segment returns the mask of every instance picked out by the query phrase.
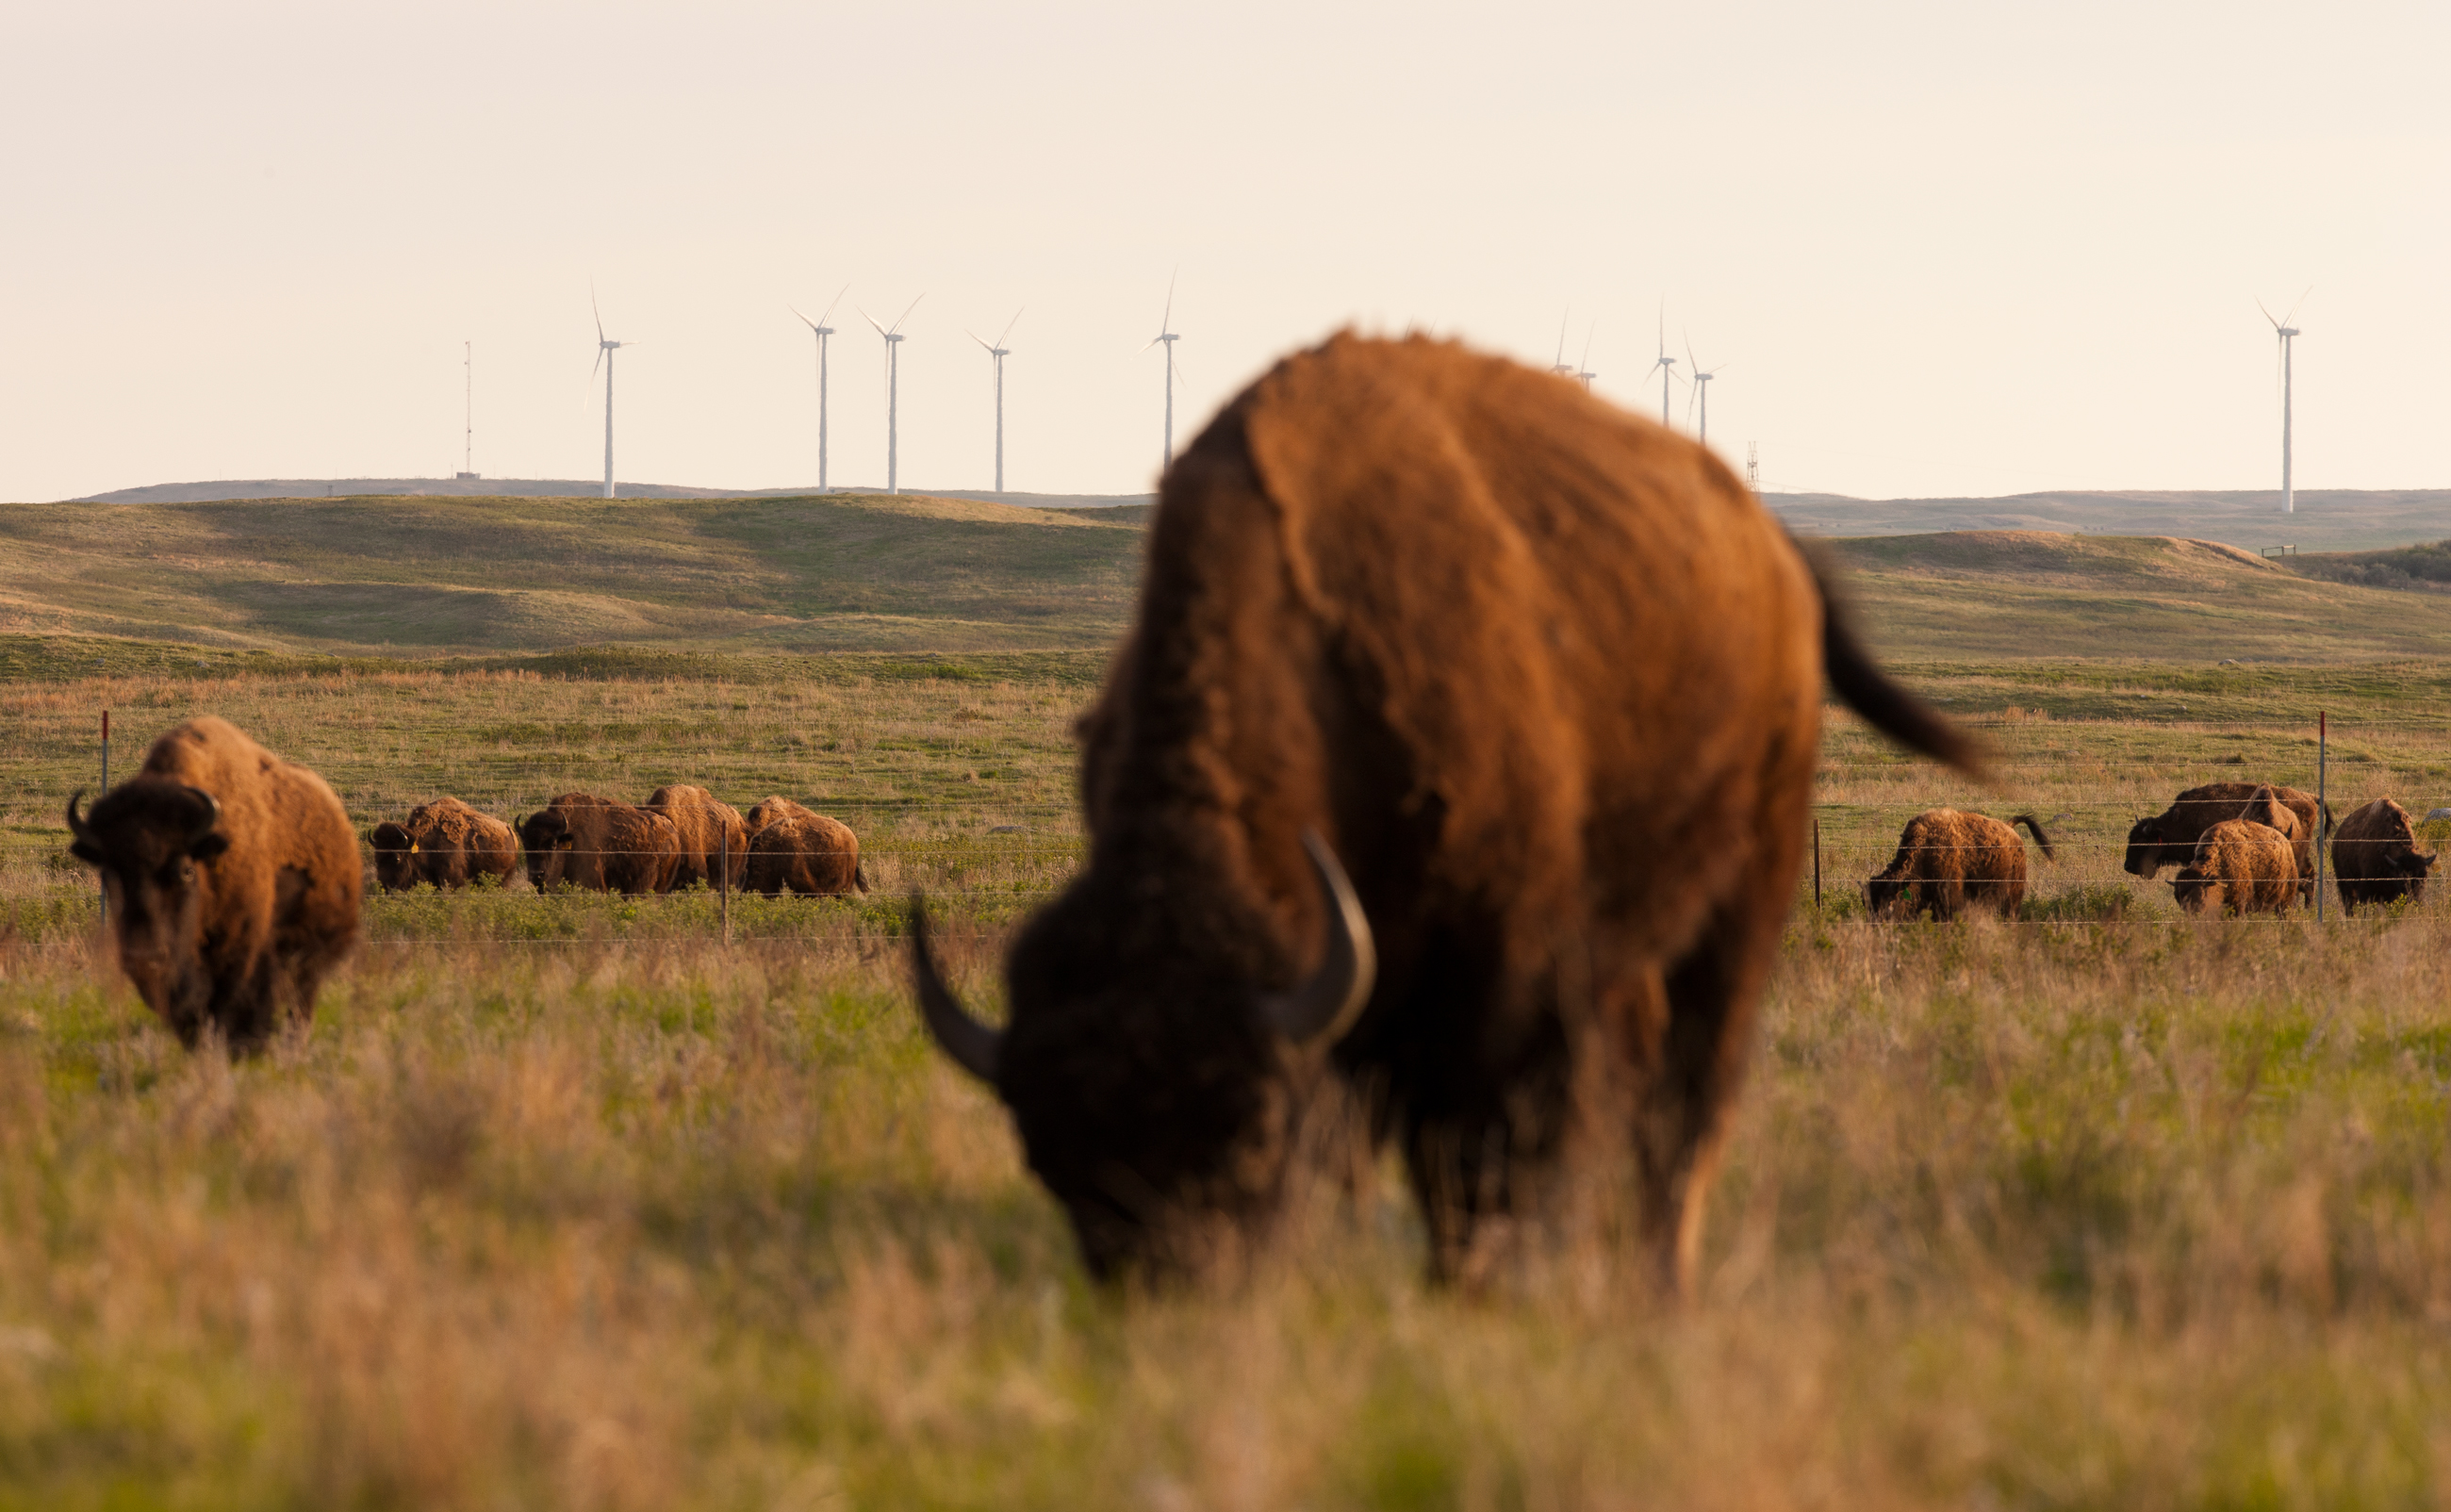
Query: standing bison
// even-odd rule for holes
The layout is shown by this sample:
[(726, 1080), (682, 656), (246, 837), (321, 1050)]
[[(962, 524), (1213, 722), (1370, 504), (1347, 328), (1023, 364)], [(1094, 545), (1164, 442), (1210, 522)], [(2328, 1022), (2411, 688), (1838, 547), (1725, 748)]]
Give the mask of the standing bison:
[(190, 1050), (212, 1028), (235, 1053), (259, 1051), (287, 1015), (310, 1019), (321, 984), (356, 945), (363, 881), (358, 839), (341, 801), (320, 776), (265, 750), (225, 720), (206, 716), (176, 726), (155, 741), (136, 776), (105, 795), (81, 817), (78, 793), (67, 804), (71, 854), (99, 870), (116, 929), (120, 964), (146, 1002)]
[(2022, 814), (2006, 822), (1981, 815), (1939, 807), (1916, 815), (1905, 826), (1892, 862), (1866, 884), (1868, 904), (1875, 917), (1910, 918), (1928, 912), (1938, 921), (1951, 921), (1969, 907), (1987, 907), (2005, 918), (2015, 918), (2025, 896), (2028, 869), (2025, 848), (2013, 826), (2025, 825), (2047, 859), (2054, 857), (2051, 844), (2034, 817)]
[(405, 891), (422, 882), (439, 889), (462, 887), (484, 875), (506, 881), (518, 869), (520, 846), (510, 825), (480, 812), (454, 796), (445, 796), (415, 808), (404, 823), (388, 821), (378, 825), (371, 835), (377, 883), (387, 891)]
[(792, 800), (770, 796), (748, 811), (753, 832), (743, 883), (748, 890), (770, 896), (790, 893), (805, 895), (835, 895), (868, 891), (868, 881), (860, 866), (858, 842), (854, 833), (839, 821), (816, 814)]
[(2214, 907), (2226, 915), (2284, 912), (2301, 892), (2295, 849), (2289, 836), (2269, 824), (2248, 819), (2229, 819), (2213, 826), (2204, 834), (2189, 863), (2177, 874), (2172, 884), (2174, 899), (2191, 913)]
[(1257, 1229), (1278, 1204), (1305, 1099), (1324, 1067), (1359, 1093), (1402, 1149), (1441, 1275), (1469, 1259), (1485, 1219), (1536, 1217), (1585, 1154), (1629, 1151), (1638, 1170), (1645, 1237), (1672, 1284), (1684, 1274), (1752, 1038), (1755, 1005), (1801, 865), (1824, 685), (1913, 747), (1971, 767), (1971, 745), (1880, 674), (1835, 613), (1806, 558), (1712, 452), (1551, 377), (1427, 339), (1389, 343), (1343, 336), (1285, 361), (1241, 395), (1165, 473), (1137, 621), (1082, 730), (1087, 866), (1016, 937), (1006, 963), (1010, 1025), (992, 1029), (965, 1012), (942, 977), (915, 898), (912, 955), (926, 1021), (951, 1056), (999, 1091), (1037, 1175), (1065, 1206), (1093, 1272), (1192, 1258), (1179, 1244), (1213, 1221)]
[(563, 882), (583, 889), (642, 894), (666, 891), (681, 858), (677, 830), (665, 815), (583, 792), (557, 795), (544, 810), (520, 819), (517, 826), (531, 884), (541, 893)]
[(2330, 848), (2341, 901), (2351, 912), (2361, 905), (2422, 899), (2424, 883), (2438, 857), (2418, 852), (2409, 815), (2395, 801), (2386, 796), (2363, 805), (2340, 822)]
[(2281, 785), (2232, 781), (2208, 784), (2182, 792), (2164, 814), (2136, 821), (2128, 835), (2123, 869), (2149, 881), (2166, 866), (2185, 867), (2193, 859), (2201, 836), (2218, 823), (2245, 817), (2260, 823), (2273, 816), (2260, 812), (2267, 789), (2287, 813), (2271, 826), (2290, 839), (2303, 893), (2311, 900), (2314, 873), (2314, 848), (2321, 831), (2329, 832), (2333, 820), (2317, 795)]
[(696, 884), (717, 885), (717, 870), (728, 855), (728, 886), (738, 888), (747, 861), (750, 829), (739, 813), (701, 787), (679, 784), (657, 788), (641, 808), (664, 815), (675, 825), (679, 848), (678, 861), (665, 888), (676, 890)]

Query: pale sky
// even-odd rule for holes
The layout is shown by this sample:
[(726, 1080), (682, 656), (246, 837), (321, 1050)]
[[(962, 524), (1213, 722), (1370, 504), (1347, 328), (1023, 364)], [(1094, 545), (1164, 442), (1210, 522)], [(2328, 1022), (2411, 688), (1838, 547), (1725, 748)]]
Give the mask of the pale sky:
[(1570, 362), (1588, 340), (1600, 393), (1657, 414), (1657, 321), (1725, 373), (1712, 385), (1711, 441), (1737, 462), (1757, 442), (1765, 486), (1883, 497), (2077, 488), (2277, 487), (2275, 341), (2255, 304), (2298, 301), (2297, 482), (2310, 488), (2451, 486), (2450, 6), (1774, 4), (1646, 6), (548, 5), (12, 5), (0, 19), (0, 499), (38, 500), (167, 481), (449, 474), (461, 464), (462, 341), (475, 342), (476, 468), (491, 476), (592, 478), (601, 471), (590, 280), (620, 354), (618, 446), (623, 479), (743, 488), (815, 481), (813, 342), (785, 304), (814, 312), (848, 283), (833, 363), (833, 483), (883, 482), (883, 347), (852, 306), (890, 319), (922, 292), (902, 354), (901, 475), (906, 489), (989, 487), (993, 440), (989, 362), (963, 330), (992, 336), (1022, 306), (1007, 374), (1008, 487), (1067, 493), (1145, 490), (1160, 460), (1161, 357), (1143, 351), (1178, 268), (1179, 440), (1277, 355), (1340, 326), (1432, 329), (1547, 365), (1565, 317)]

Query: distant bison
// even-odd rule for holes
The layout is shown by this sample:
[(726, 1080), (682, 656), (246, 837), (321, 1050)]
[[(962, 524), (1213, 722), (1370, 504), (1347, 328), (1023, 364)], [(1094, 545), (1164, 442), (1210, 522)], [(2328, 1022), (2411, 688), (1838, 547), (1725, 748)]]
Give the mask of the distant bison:
[(2285, 912), (2300, 892), (2294, 847), (2289, 837), (2270, 825), (2236, 818), (2220, 822), (2204, 833), (2188, 864), (2177, 874), (2172, 884), (2176, 902), (2193, 913), (2214, 906), (2226, 914)]
[(582, 889), (641, 894), (665, 892), (681, 857), (677, 829), (667, 816), (582, 792), (557, 795), (544, 810), (520, 819), (517, 826), (531, 884), (540, 893), (565, 882)]
[(2321, 833), (2331, 829), (2331, 815), (2315, 795), (2287, 786), (2235, 781), (2207, 784), (2182, 792), (2164, 814), (2136, 821), (2129, 833), (2124, 864), (2126, 872), (2150, 881), (2164, 866), (2186, 866), (2192, 860), (2200, 837), (2219, 822), (2245, 817), (2265, 823), (2266, 815), (2252, 812), (2262, 801), (2257, 795), (2268, 789), (2287, 812), (2287, 818), (2272, 825), (2290, 840), (2303, 893), (2311, 899), (2315, 846)]
[(770, 796), (748, 811), (753, 832), (743, 886), (771, 897), (787, 892), (806, 895), (834, 895), (869, 890), (860, 863), (858, 841), (853, 831), (835, 819), (820, 815), (789, 799)]
[(2437, 856), (2417, 852), (2410, 816), (2395, 800), (2381, 797), (2362, 807), (2341, 821), (2330, 847), (2342, 904), (2352, 911), (2363, 904), (2384, 904), (2402, 898), (2419, 900)]
[(404, 891), (421, 883), (440, 888), (462, 887), (483, 875), (506, 881), (518, 869), (520, 846), (510, 825), (480, 812), (454, 796), (444, 796), (413, 809), (405, 822), (384, 821), (372, 833), (376, 879), (386, 891)]
[(703, 787), (680, 784), (659, 787), (641, 807), (668, 817), (676, 829), (680, 857), (666, 889), (676, 890), (700, 883), (716, 886), (718, 861), (728, 854), (730, 887), (739, 888), (747, 862), (750, 827), (736, 810), (717, 799)]
[(70, 853), (100, 871), (117, 936), (121, 965), (146, 1002), (191, 1050), (212, 1027), (234, 1052), (260, 1050), (287, 1014), (310, 1018), (321, 983), (357, 944), (363, 877), (358, 839), (340, 799), (317, 774), (271, 754), (221, 717), (203, 717), (176, 726), (155, 741), (137, 776), (99, 798), (86, 816), (78, 814), (81, 792), (68, 801)]
[(1232, 402), (1163, 476), (1135, 623), (1082, 731), (1087, 864), (1010, 946), (1006, 1027), (969, 1016), (940, 972), (915, 899), (912, 954), (921, 1009), (941, 1045), (1008, 1104), (1031, 1168), (1065, 1207), (1092, 1271), (1197, 1262), (1212, 1225), (1258, 1237), (1281, 1207), (1307, 1103), (1324, 1076), (1343, 1082), (1402, 1149), (1440, 1275), (1475, 1264), (1480, 1237), (1539, 1227), (1582, 1166), (1637, 1172), (1643, 1240), (1672, 1286), (1685, 1275), (1755, 1032), (1755, 1012), (1802, 863), (1825, 686), (1908, 744), (1972, 767), (1972, 746), (1873, 666), (1796, 545), (1713, 452), (1561, 381), (1451, 344), (1343, 337), (1285, 360)]
[(1928, 911), (1936, 920), (1949, 921), (1970, 907), (1987, 907), (2005, 918), (2014, 918), (2025, 896), (2028, 868), (2025, 848), (2013, 826), (2025, 825), (2047, 858), (2054, 857), (2051, 844), (2032, 815), (2020, 815), (2006, 822), (1977, 814), (1938, 807), (1916, 815), (1906, 823), (1892, 862), (1866, 884), (1868, 904), (1876, 917), (1911, 918)]

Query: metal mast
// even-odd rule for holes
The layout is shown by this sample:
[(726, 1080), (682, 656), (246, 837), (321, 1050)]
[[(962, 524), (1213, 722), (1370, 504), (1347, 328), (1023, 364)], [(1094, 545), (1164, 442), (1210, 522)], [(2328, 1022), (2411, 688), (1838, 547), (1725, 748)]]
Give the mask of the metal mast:
[(1163, 439), (1162, 467), (1170, 464), (1172, 454), (1171, 437), (1172, 423), (1172, 380), (1176, 372), (1171, 348), (1180, 336), (1170, 330), (1171, 297), (1175, 286), (1174, 279), (1170, 278), (1168, 293), (1161, 324), (1161, 332), (1143, 347), (1144, 352), (1162, 344), (1165, 348), (1165, 414)]
[(1004, 360), (1010, 352), (1002, 344), (1021, 314), (1019, 310), (994, 343), (990, 343), (973, 333), (969, 333), (990, 355), (993, 365), (995, 420), (994, 491), (1000, 495), (1005, 492), (1004, 472), (1004, 437), (1003, 394)]
[(613, 499), (617, 495), (614, 467), (614, 386), (613, 359), (616, 351), (627, 344), (609, 340), (605, 337), (598, 308), (591, 289), (591, 303), (598, 331), (598, 363), (604, 373), (606, 386), (605, 403), (605, 447), (603, 499)]
[(2305, 297), (2302, 292), (2301, 300), (2292, 305), (2287, 315), (2276, 320), (2259, 304), (2259, 308), (2275, 328), (2279, 344), (2283, 414), (2282, 447), (2282, 502), (2284, 515), (2294, 514), (2294, 495), (2292, 470), (2292, 375), (2293, 339), (2302, 332), (2289, 324)]
[(847, 284), (817, 320), (812, 321), (793, 306), (794, 314), (811, 327), (814, 337), (818, 394), (819, 493), (827, 491), (828, 476), (828, 340), (834, 331), (826, 322), (847, 288)]
[(882, 325), (863, 310), (859, 311), (878, 332), (886, 344), (889, 386), (888, 437), (888, 494), (898, 494), (898, 346), (907, 338), (899, 329), (924, 295), (916, 297), (891, 329)]
[(463, 477), (474, 477), (473, 462), (473, 341), (463, 342), (463, 364), (465, 380), (463, 439)]

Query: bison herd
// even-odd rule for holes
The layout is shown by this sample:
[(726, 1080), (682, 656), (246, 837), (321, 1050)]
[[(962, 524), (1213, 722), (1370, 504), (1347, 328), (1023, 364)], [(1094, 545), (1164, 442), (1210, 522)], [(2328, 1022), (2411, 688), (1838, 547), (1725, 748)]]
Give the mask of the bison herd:
[[(81, 791), (67, 805), (71, 854), (100, 872), (123, 969), (146, 1002), (191, 1050), (212, 1029), (236, 1051), (259, 1050), (286, 1016), (310, 1017), (320, 983), (356, 944), (365, 867), (357, 835), (339, 798), (318, 775), (267, 751), (225, 720), (207, 715), (176, 726), (155, 741), (138, 773), (80, 814)], [(641, 807), (581, 793), (564, 794), (513, 826), (446, 795), (372, 831), (373, 877), (387, 892), (507, 880), (524, 858), (530, 882), (541, 893), (561, 885), (644, 894), (703, 884), (823, 896), (868, 890), (853, 831), (783, 797), (768, 797), (742, 815), (697, 786), (659, 788)]]
[[(2188, 789), (2165, 813), (2137, 820), (2127, 835), (2123, 870), (2147, 880), (2174, 866), (2173, 899), (2189, 913), (2278, 913), (2314, 897), (2318, 847), (2328, 835), (2333, 875), (2344, 909), (2419, 899), (2437, 856), (2418, 851), (2407, 811), (2387, 796), (2368, 802), (2336, 824), (2319, 797), (2284, 785), (2230, 781)], [(2025, 825), (2048, 860), (2052, 845), (2030, 815), (2000, 820), (1946, 808), (1927, 811), (1908, 821), (1892, 863), (1866, 883), (1866, 902), (1875, 918), (1911, 918), (1926, 913), (1945, 922), (1976, 906), (2014, 918), (2025, 896), (2028, 859), (2011, 824)]]

